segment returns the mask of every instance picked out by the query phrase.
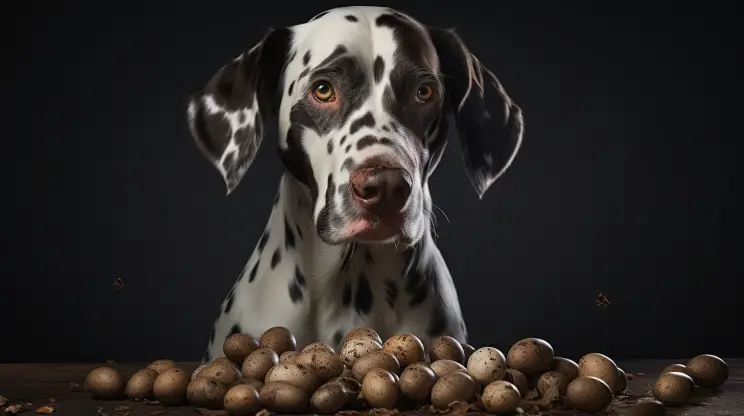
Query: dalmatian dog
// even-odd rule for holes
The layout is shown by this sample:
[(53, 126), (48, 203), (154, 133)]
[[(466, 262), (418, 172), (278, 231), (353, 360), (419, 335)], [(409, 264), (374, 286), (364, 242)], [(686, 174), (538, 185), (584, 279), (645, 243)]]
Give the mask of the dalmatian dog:
[(383, 7), (342, 7), (323, 12), (306, 23), (270, 30), (260, 42), (223, 66), (188, 102), (188, 122), (197, 146), (223, 177), (228, 195), (237, 188), (256, 155), (269, 127), (276, 127), (279, 155), (285, 168), (268, 222), (243, 270), (223, 302), (203, 359), (207, 362), (222, 354), (223, 339), (236, 332), (258, 337), (270, 327), (283, 326), (294, 332), (298, 347), (320, 340), (338, 349), (344, 333), (358, 327), (373, 327), (383, 339), (398, 333), (413, 333), (426, 343), (434, 337), (448, 335), (467, 343), (467, 332), (452, 277), (432, 237), (432, 200), (427, 183), (442, 157), (451, 124), (456, 128), (464, 166), (479, 199), (510, 165), (521, 145), (524, 121), (520, 108), (509, 98), (499, 81), (476, 57), (453, 30), (426, 26), (404, 13)]

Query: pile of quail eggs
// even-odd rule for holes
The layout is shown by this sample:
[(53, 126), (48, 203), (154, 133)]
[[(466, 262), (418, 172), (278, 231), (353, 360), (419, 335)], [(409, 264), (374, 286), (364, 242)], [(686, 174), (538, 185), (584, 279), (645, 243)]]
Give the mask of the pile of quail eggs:
[[(553, 348), (547, 341), (537, 338), (519, 340), (505, 354), (497, 348), (487, 346), (475, 349), (448, 336), (437, 337), (427, 347), (413, 334), (396, 334), (383, 342), (377, 332), (369, 328), (354, 329), (344, 336), (339, 352), (323, 342), (313, 343), (298, 351), (294, 335), (287, 328), (275, 327), (263, 333), (258, 340), (246, 334), (233, 334), (224, 341), (224, 355), (187, 373), (171, 360), (158, 360), (133, 374), (126, 382), (120, 373), (110, 367), (98, 367), (88, 374), (85, 384), (94, 397), (111, 399), (126, 396), (135, 400), (157, 400), (163, 405), (190, 404), (202, 408), (223, 410), (232, 415), (253, 415), (262, 410), (283, 414), (332, 414), (349, 409), (419, 409), (425, 406), (446, 410), (456, 403), (470, 404), (482, 412), (500, 415), (515, 414), (529, 392), (547, 402), (558, 401), (580, 412), (595, 413), (603, 411), (626, 389), (627, 377), (611, 358), (599, 353), (586, 354), (578, 362), (555, 356)], [(689, 399), (696, 385), (704, 387), (718, 387), (728, 379), (728, 369), (724, 361), (714, 355), (695, 356), (687, 365), (675, 364), (664, 369), (653, 388), (654, 400), (641, 401), (630, 411), (640, 415), (665, 414), (664, 406), (684, 405)]]

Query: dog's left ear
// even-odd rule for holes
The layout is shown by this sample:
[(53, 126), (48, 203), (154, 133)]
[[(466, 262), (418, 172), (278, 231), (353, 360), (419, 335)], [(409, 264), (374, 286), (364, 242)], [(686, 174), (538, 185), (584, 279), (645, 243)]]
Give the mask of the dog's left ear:
[(270, 116), (276, 113), (279, 103), (278, 85), (286, 60), (291, 40), (291, 32), (287, 27), (269, 31), (260, 42), (221, 68), (200, 91), (192, 95), (188, 104), (188, 122), (191, 133), (198, 147), (204, 155), (220, 172), (225, 182), (228, 195), (236, 188), (254, 159), (263, 139), (264, 129)]
[(492, 183), (502, 175), (512, 162), (521, 145), (524, 127), (522, 111), (509, 97), (495, 75), (482, 65), (478, 59), (469, 51), (459, 36), (449, 29), (429, 28), (430, 36), (437, 51), (445, 90), (445, 108), (453, 112), (459, 137), (463, 159), (467, 173), (479, 197), (481, 199)]

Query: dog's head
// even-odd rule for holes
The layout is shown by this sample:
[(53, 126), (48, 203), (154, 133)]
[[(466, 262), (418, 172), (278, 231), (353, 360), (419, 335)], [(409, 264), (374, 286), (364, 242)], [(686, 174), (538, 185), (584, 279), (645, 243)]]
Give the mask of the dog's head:
[(221, 68), (201, 91), (190, 99), (188, 114), (191, 131), (200, 149), (222, 174), (229, 193), (236, 188), (255, 157), (268, 123), (277, 122), (280, 156), (288, 172), (305, 187), (312, 199), (313, 215), (319, 237), (329, 245), (349, 241), (399, 242), (409, 246), (420, 239), (429, 223), (427, 180), (438, 164), (446, 144), (450, 119), (456, 123), (465, 168), (479, 198), (508, 167), (520, 147), (523, 130), (522, 114), (503, 89), (496, 77), (484, 67), (453, 31), (425, 26), (408, 16), (388, 8), (350, 7), (326, 11), (304, 24), (269, 31), (262, 41)]

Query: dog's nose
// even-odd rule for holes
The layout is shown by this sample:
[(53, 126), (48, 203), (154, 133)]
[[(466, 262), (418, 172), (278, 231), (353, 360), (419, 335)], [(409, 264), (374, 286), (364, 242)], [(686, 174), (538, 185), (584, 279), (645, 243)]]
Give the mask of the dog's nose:
[(396, 168), (365, 167), (354, 172), (350, 178), (350, 185), (354, 196), (365, 209), (372, 214), (381, 217), (399, 213), (405, 205), (411, 193), (411, 185), (410, 176), (402, 169)]

